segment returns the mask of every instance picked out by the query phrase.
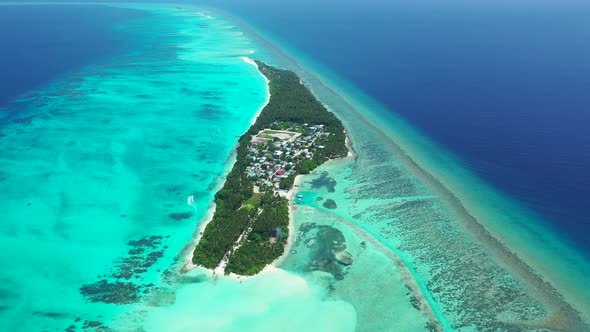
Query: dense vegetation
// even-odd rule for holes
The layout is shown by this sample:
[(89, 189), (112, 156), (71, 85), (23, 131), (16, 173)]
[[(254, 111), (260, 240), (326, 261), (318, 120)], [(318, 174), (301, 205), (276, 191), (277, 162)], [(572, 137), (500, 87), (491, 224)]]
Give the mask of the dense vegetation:
[(262, 196), (260, 208), (263, 211), (256, 217), (256, 221), (252, 225), (252, 231), (249, 233), (247, 241), (244, 241), (241, 245), (231, 256), (225, 271), (243, 275), (252, 275), (257, 273), (268, 264), (272, 263), (275, 259), (281, 256), (284, 251), (284, 247), (288, 236), (288, 228), (289, 220), (287, 199), (275, 195), (269, 192)]
[(314, 159), (315, 165), (318, 166), (328, 159), (346, 156), (348, 151), (345, 142), (345, 135), (344, 128), (341, 122), (333, 113), (329, 112), (323, 104), (319, 102), (307, 87), (302, 84), (298, 76), (292, 71), (281, 70), (267, 65), (256, 60), (259, 69), (270, 81), (269, 85), (271, 96), (270, 100), (259, 116), (255, 124), (248, 130), (247, 135), (256, 135), (260, 130), (272, 127), (275, 123), (314, 124), (323, 124), (325, 131), (331, 133), (329, 137), (323, 137), (315, 143), (326, 147), (315, 152)]
[[(226, 274), (232, 272), (243, 275), (252, 275), (257, 273), (270, 263), (283, 254), (288, 235), (288, 201), (284, 198), (280, 197), (271, 189), (261, 195), (253, 193), (253, 183), (246, 173), (246, 168), (249, 164), (247, 152), (249, 142), (260, 130), (284, 123), (316, 125), (324, 124), (324, 130), (331, 135), (320, 137), (315, 143), (325, 147), (316, 150), (313, 157), (297, 165), (296, 169), (298, 174), (307, 174), (328, 159), (345, 156), (347, 152), (343, 125), (336, 116), (328, 111), (300, 81), (297, 75), (290, 71), (277, 69), (257, 61), (260, 71), (268, 78), (271, 97), (269, 102), (262, 111), (254, 125), (239, 139), (235, 164), (229, 174), (223, 187), (215, 196), (216, 210), (212, 220), (207, 226), (194, 252), (193, 259), (194, 263), (211, 269), (217, 267), (226, 256), (228, 260), (225, 270)], [(281, 189), (291, 189), (294, 178), (294, 174), (280, 183)], [(238, 248), (234, 250), (236, 243)]]
[(237, 151), (236, 162), (227, 177), (223, 188), (215, 194), (216, 209), (212, 220), (208, 225), (194, 252), (193, 259), (194, 263), (212, 269), (219, 265), (224, 257), (233, 247), (240, 236), (254, 219), (256, 214), (256, 210), (242, 207), (242, 203), (251, 197), (253, 193), (253, 186), (251, 181), (247, 176), (245, 170), (247, 166), (247, 141), (242, 137), (239, 141)]

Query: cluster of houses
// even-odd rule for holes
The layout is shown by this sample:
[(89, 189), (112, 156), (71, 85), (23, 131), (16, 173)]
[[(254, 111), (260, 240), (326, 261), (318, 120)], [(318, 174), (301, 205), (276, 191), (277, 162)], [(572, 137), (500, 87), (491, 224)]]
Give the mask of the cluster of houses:
[(288, 128), (288, 130), (263, 130), (257, 135), (253, 137), (251, 143), (248, 148), (248, 157), (250, 164), (247, 168), (248, 176), (254, 179), (255, 183), (254, 192), (264, 191), (270, 188), (277, 190), (281, 181), (296, 172), (297, 165), (306, 159), (313, 159), (314, 151), (325, 147), (315, 144), (317, 139), (322, 136), (326, 136), (330, 134), (324, 131), (324, 125), (315, 125), (309, 126), (305, 123), (302, 128), (297, 128), (304, 133), (290, 131), (294, 128)]

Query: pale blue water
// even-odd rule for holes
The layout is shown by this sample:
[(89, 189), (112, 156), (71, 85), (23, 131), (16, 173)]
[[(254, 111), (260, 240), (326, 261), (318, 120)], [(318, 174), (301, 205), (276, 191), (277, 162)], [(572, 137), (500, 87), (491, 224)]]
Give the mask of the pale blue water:
[[(384, 116), (388, 110), (305, 55), (281, 44), (279, 49), (247, 27), (213, 12), (170, 6), (142, 6), (143, 15), (118, 17), (116, 27), (106, 23), (102, 43), (120, 42), (116, 48), (70, 68), (8, 107), (0, 136), (1, 212), (1, 250), (18, 254), (18, 258), (1, 255), (0, 322), (10, 330), (34, 331), (59, 329), (92, 330), (99, 324), (118, 330), (175, 331), (275, 331), (279, 325), (284, 331), (420, 331), (428, 329), (464, 330), (540, 328), (577, 331), (587, 329), (589, 291), (583, 286), (589, 275), (587, 262), (536, 222), (536, 217), (482, 182), (445, 151), (395, 116)], [(254, 66), (242, 60), (245, 55), (296, 70), (320, 98), (344, 120), (357, 157), (330, 163), (304, 179), (299, 190), (306, 196), (296, 211), (293, 250), (277, 268), (254, 278), (238, 280), (216, 277), (198, 269), (179, 274), (193, 247), (192, 238), (231, 162), (231, 148), (267, 98), (267, 85)], [(323, 272), (308, 266), (331, 252), (328, 245), (317, 251), (317, 240), (332, 241), (320, 233), (324, 229), (343, 237), (354, 260), (351, 266)], [(316, 198), (334, 199), (339, 207), (328, 210)], [(197, 210), (187, 204), (188, 195), (194, 195)], [(334, 188), (326, 187), (326, 177), (336, 180)], [(309, 221), (317, 224), (309, 233), (304, 232)]]

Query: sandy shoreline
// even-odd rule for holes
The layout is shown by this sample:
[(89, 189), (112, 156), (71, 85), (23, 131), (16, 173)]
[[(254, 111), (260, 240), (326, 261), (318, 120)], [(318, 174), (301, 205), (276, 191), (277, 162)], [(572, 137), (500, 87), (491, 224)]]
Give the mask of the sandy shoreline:
[(302, 179), (303, 175), (297, 175), (294, 179), (293, 187), (286, 193), (285, 198), (288, 199), (289, 217), (289, 221), (288, 230), (289, 232), (286, 245), (283, 254), (273, 262), (269, 264), (275, 267), (279, 265), (288, 255), (292, 247), (295, 229), (294, 216), (294, 211), (295, 207), (293, 203), (293, 198), (298, 187)]
[[(244, 276), (231, 273), (228, 275), (224, 275), (224, 267), (227, 262), (223, 261), (220, 265), (213, 270), (196, 266), (192, 262), (192, 254), (194, 249), (198, 243), (206, 227), (212, 220), (216, 206), (214, 200), (210, 205), (205, 215), (201, 220), (192, 240), (185, 248), (182, 253), (184, 264), (180, 273), (185, 273), (197, 269), (201, 269), (210, 273), (214, 276), (227, 278), (237, 280), (246, 280), (267, 272), (276, 270), (278, 266), (284, 261), (290, 252), (295, 234), (295, 226), (294, 215), (295, 207), (293, 203), (293, 199), (298, 187), (305, 175), (297, 175), (294, 180), (293, 187), (282, 196), (288, 200), (289, 214), (289, 223), (288, 228), (289, 234), (283, 254), (257, 274), (252, 276)], [(346, 132), (346, 139), (345, 143), (348, 149), (347, 157), (327, 160), (323, 165), (325, 165), (331, 162), (344, 160), (356, 156), (356, 153), (352, 147), (352, 141)], [(250, 126), (254, 125), (258, 117), (270, 100), (270, 89), (269, 85), (270, 81), (260, 72), (267, 83), (267, 98), (265, 102), (252, 119)], [(258, 68), (258, 64), (253, 60), (245, 56), (241, 57), (243, 61)], [(224, 181), (217, 190), (223, 186)]]
[(268, 265), (261, 271), (255, 275), (251, 276), (245, 276), (232, 273), (225, 275), (224, 272), (225, 262), (223, 262), (213, 270), (199, 267), (192, 263), (192, 254), (206, 227), (213, 217), (215, 210), (215, 202), (211, 204), (202, 220), (206, 222), (201, 222), (193, 236), (192, 241), (187, 245), (183, 251), (184, 261), (185, 263), (181, 269), (181, 273), (185, 273), (197, 269), (201, 269), (208, 272), (213, 276), (222, 277), (237, 280), (246, 280), (267, 272), (275, 271), (280, 263), (283, 262), (289, 253), (292, 246), (295, 231), (294, 216), (294, 209), (293, 198), (297, 188), (302, 179), (303, 175), (297, 175), (294, 180), (294, 184), (292, 189), (288, 191), (284, 197), (289, 200), (289, 223), (288, 227), (289, 231), (289, 235), (287, 241), (283, 254), (273, 262)]
[[(209, 206), (206, 213), (201, 219), (190, 243), (187, 244), (180, 255), (181, 259), (180, 260), (184, 262), (180, 272), (185, 273), (197, 269), (201, 269), (210, 273), (214, 276), (226, 277), (231, 279), (242, 280), (249, 277), (247, 276), (240, 276), (232, 273), (229, 275), (225, 275), (223, 270), (225, 265), (223, 262), (213, 270), (200, 267), (193, 264), (192, 259), (194, 249), (200, 240), (205, 229), (210, 222), (211, 222), (216, 209), (215, 201), (213, 200)], [(263, 105), (259, 109), (251, 121), (250, 127), (255, 123), (264, 108), (266, 107), (270, 100), (270, 90), (268, 78), (259, 71), (259, 72), (266, 81), (267, 97)], [(225, 178), (233, 166), (236, 160), (233, 160), (231, 164), (224, 173), (224, 179), (215, 190), (216, 192), (222, 188), (225, 183)], [(258, 69), (258, 66), (255, 61), (243, 55), (241, 59), (245, 62), (254, 66)], [(264, 268), (260, 273), (266, 272), (270, 265)], [(289, 232), (291, 232), (291, 223), (289, 227)], [(290, 213), (290, 224), (292, 218)]]

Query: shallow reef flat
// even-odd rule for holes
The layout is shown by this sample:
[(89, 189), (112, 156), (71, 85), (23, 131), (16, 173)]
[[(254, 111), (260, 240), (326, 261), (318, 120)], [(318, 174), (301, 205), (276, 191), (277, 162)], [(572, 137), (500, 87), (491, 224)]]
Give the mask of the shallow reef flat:
[[(363, 128), (357, 124), (348, 127), (356, 153), (355, 157), (328, 164), (319, 168), (314, 175), (305, 178), (299, 189), (304, 198), (298, 208), (322, 211), (295, 214), (297, 225), (305, 225), (304, 221), (315, 220), (324, 213), (330, 215), (339, 229), (359, 227), (381, 243), (383, 249), (398, 257), (398, 261), (409, 270), (413, 281), (424, 286), (420, 291), (410, 295), (428, 303), (438, 325), (446, 329), (469, 330), (518, 330), (541, 329), (573, 331), (589, 330), (583, 319), (584, 313), (567, 302), (562, 295), (478, 223), (457, 212), (457, 207), (450, 204), (445, 192), (433, 190), (427, 177), (421, 178), (408, 169), (407, 157), (368, 128)], [(356, 310), (360, 313), (365, 305), (371, 307), (368, 303), (357, 303)], [(333, 288), (339, 289), (338, 283), (343, 281), (335, 280)], [(375, 288), (373, 295), (378, 297), (381, 292)], [(375, 269), (368, 269), (365, 274), (372, 274)], [(339, 279), (345, 280), (349, 277), (345, 275)]]
[[(310, 284), (323, 288), (326, 292), (326, 300), (344, 301), (351, 304), (355, 310), (357, 323), (355, 331), (425, 331), (442, 329), (421, 295), (419, 288), (409, 276), (403, 265), (385, 248), (368, 233), (334, 214), (304, 205), (295, 207), (295, 227), (297, 231), (294, 235), (294, 241), (288, 256), (278, 267), (302, 277)], [(312, 192), (302, 192), (303, 200), (316, 200), (319, 196), (312, 197)]]

